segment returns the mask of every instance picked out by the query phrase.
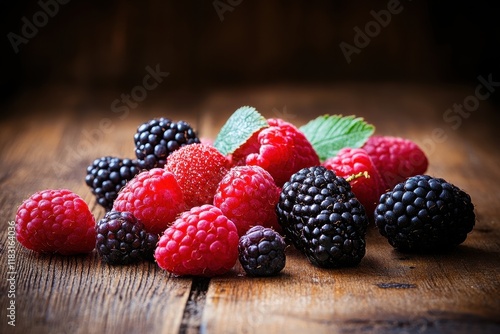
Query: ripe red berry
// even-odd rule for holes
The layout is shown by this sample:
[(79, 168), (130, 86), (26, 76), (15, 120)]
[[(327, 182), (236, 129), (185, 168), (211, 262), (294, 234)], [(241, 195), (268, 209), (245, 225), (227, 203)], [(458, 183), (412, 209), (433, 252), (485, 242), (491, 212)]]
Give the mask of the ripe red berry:
[(268, 119), (269, 127), (264, 128), (252, 136), (246, 143), (236, 150), (232, 156), (233, 162), (237, 164), (256, 165), (262, 167), (270, 173), (278, 186), (282, 186), (294, 173), (303, 168), (320, 164), (319, 157), (314, 149), (303, 133), (291, 124), (280, 119)]
[(69, 190), (65, 189), (53, 190), (49, 189), (35, 193), (21, 204), (17, 211), (16, 218), (16, 238), (23, 246), (36, 252), (49, 253), (58, 253), (64, 255), (68, 255), (91, 252), (95, 248), (96, 240), (95, 220), (87, 205), (81, 197)]
[(278, 188), (269, 172), (258, 166), (235, 166), (227, 173), (219, 184), (214, 199), (214, 205), (220, 209), (237, 227), (239, 236), (245, 234), (250, 227), (257, 225), (261, 225), (265, 227), (273, 227), (276, 231), (280, 229), (277, 219), (275, 208), (279, 198), (280, 187)]
[(229, 168), (229, 161), (215, 147), (204, 144), (192, 144), (181, 148), (174, 152), (168, 157), (165, 169), (174, 174), (183, 193), (187, 206), (190, 207), (206, 204), (211, 204), (218, 184)]
[(160, 234), (175, 220), (176, 216), (186, 208), (181, 189), (178, 184), (173, 174), (161, 168), (154, 168), (148, 171), (143, 171), (130, 181), (127, 184), (118, 194), (113, 206), (114, 211), (129, 212), (143, 223), (147, 232), (152, 233)]
[(428, 166), (428, 160), (425, 154), (417, 144), (408, 139), (398, 137), (382, 136), (371, 136), (363, 147), (371, 158), (374, 164), (378, 170), (388, 189), (392, 189), (397, 184), (409, 177), (425, 173)]
[(371, 159), (365, 150), (359, 148), (355, 149), (349, 148), (344, 148), (339, 151), (337, 156), (328, 159), (322, 164), (327, 168), (335, 172), (336, 175), (344, 178), (366, 172), (366, 175), (359, 175), (353, 179), (350, 183), (352, 191), (364, 207), (369, 217), (373, 217), (373, 213), (380, 197), (385, 191), (385, 185)]
[(188, 275), (209, 277), (223, 274), (229, 271), (236, 263), (238, 256), (238, 243), (239, 239), (236, 227), (217, 207), (208, 204), (198, 207), (194, 207), (190, 210), (182, 213), (178, 219), (167, 229), (161, 237), (155, 252), (155, 259), (160, 267), (178, 276), (188, 276)]

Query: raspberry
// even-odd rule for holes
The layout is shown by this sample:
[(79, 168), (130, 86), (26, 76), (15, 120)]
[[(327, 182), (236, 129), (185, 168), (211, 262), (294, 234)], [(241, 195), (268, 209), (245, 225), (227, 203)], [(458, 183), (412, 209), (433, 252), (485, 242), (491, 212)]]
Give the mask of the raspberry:
[(277, 207), (278, 218), (286, 236), (294, 244), (296, 248), (307, 256), (310, 262), (320, 267), (330, 268), (357, 265), (365, 254), (365, 235), (368, 222), (364, 208), (351, 191), (349, 183), (342, 178), (336, 176), (334, 172), (322, 166), (315, 166), (302, 169), (293, 175), (283, 187)]
[(141, 169), (150, 169), (158, 167), (162, 168), (165, 164), (167, 157), (173, 152), (183, 146), (200, 142), (196, 134), (190, 125), (184, 121), (174, 122), (166, 118), (153, 119), (139, 126), (134, 136), (135, 150), (139, 165)]
[(375, 212), (375, 221), (380, 233), (387, 238), (389, 242), (394, 248), (403, 251), (429, 252), (450, 249), (462, 243), (475, 224), (474, 206), (469, 195), (457, 187), (441, 178), (436, 178), (426, 175), (418, 175), (409, 178), (405, 181), (396, 185), (393, 190), (382, 195)]
[(237, 164), (256, 165), (262, 167), (270, 173), (278, 186), (282, 185), (289, 179), (292, 174), (305, 167), (315, 166), (320, 164), (319, 158), (314, 149), (303, 133), (291, 124), (280, 119), (268, 119), (269, 127), (262, 129), (251, 137), (247, 142), (234, 152), (232, 156), (233, 161)]
[(374, 164), (386, 185), (386, 189), (391, 189), (397, 184), (412, 176), (425, 173), (428, 166), (428, 161), (426, 155), (417, 144), (408, 139), (398, 137), (382, 136), (371, 136), (363, 147), (371, 158)]
[(147, 232), (152, 233), (160, 234), (174, 221), (176, 216), (186, 208), (183, 198), (182, 192), (173, 174), (161, 168), (154, 168), (148, 171), (141, 172), (126, 185), (118, 194), (118, 196), (114, 203), (113, 210), (131, 213), (144, 224)]
[(69, 190), (65, 189), (53, 190), (49, 189), (35, 193), (22, 203), (16, 213), (16, 238), (25, 247), (34, 251), (44, 253), (58, 253), (64, 255), (68, 255), (91, 252), (95, 248), (96, 241), (95, 220), (87, 205), (81, 197)]
[(112, 209), (113, 203), (116, 198), (119, 191), (126, 183), (139, 173), (136, 160), (115, 158), (115, 157), (106, 156), (94, 160), (92, 164), (87, 167), (87, 174), (85, 180), (87, 185), (91, 188), (92, 192), (96, 197), (97, 203), (104, 207), (108, 211)]
[(353, 192), (364, 207), (367, 214), (371, 217), (380, 197), (385, 190), (385, 185), (378, 172), (365, 150), (361, 149), (344, 148), (339, 151), (337, 156), (327, 159), (322, 165), (335, 172), (336, 175), (344, 178), (361, 173), (367, 172), (367, 176), (363, 175), (356, 177), (350, 182), (351, 188)]
[(281, 235), (272, 229), (261, 226), (254, 226), (248, 230), (246, 234), (241, 237), (238, 244), (239, 260), (246, 273), (253, 276), (269, 276), (276, 275), (285, 267), (286, 259), (285, 251), (286, 247), (286, 243)]
[(276, 186), (272, 177), (267, 171), (258, 166), (237, 166), (230, 169), (219, 184), (214, 199), (214, 205), (220, 209), (236, 226), (238, 230), (238, 234), (241, 236), (251, 227), (255, 225), (261, 225), (268, 227), (279, 228), (275, 207), (278, 201), (280, 189)]
[(215, 206), (206, 204), (199, 207), (194, 207), (190, 210), (182, 213), (178, 219), (166, 230), (160, 239), (154, 255), (157, 262), (160, 267), (178, 276), (188, 276), (188, 275), (209, 277), (223, 274), (229, 271), (236, 263), (238, 256), (238, 236), (236, 226)]
[(142, 223), (134, 217), (131, 213), (127, 212), (110, 211), (97, 223), (97, 238), (96, 249), (104, 261), (110, 264), (127, 264), (139, 261), (143, 259), (151, 258), (158, 239), (158, 235), (147, 233)]
[(183, 147), (172, 154), (167, 160), (165, 169), (173, 173), (175, 176), (183, 193), (186, 204), (190, 207), (206, 204), (212, 204), (213, 200), (218, 184), (229, 169), (229, 163), (225, 156), (220, 153), (215, 147), (203, 144), (195, 144)]

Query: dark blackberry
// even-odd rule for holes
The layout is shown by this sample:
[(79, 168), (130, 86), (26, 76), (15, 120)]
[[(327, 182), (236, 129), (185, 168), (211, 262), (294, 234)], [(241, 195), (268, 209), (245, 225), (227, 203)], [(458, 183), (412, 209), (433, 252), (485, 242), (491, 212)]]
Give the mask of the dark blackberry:
[(158, 235), (147, 233), (143, 224), (130, 213), (126, 212), (110, 211), (97, 223), (97, 236), (96, 249), (104, 261), (110, 264), (127, 264), (139, 261), (143, 259), (152, 259), (154, 250), (158, 241)]
[(86, 184), (92, 189), (92, 193), (96, 196), (97, 203), (104, 207), (108, 211), (112, 209), (113, 203), (116, 198), (119, 191), (126, 183), (139, 173), (139, 169), (135, 160), (127, 159), (122, 159), (114, 157), (106, 156), (94, 160), (92, 164), (87, 167), (87, 174), (85, 180)]
[(289, 181), (285, 183), (280, 194), (280, 198), (276, 208), (279, 220), (287, 238), (293, 243), (295, 247), (305, 254), (312, 263), (318, 266), (328, 268), (358, 265), (365, 254), (365, 237), (368, 221), (363, 205), (359, 202), (352, 192), (350, 185), (345, 179), (336, 176), (334, 172), (322, 166), (305, 168), (292, 175)]
[(174, 151), (183, 146), (195, 143), (200, 143), (199, 139), (190, 125), (184, 121), (174, 122), (166, 118), (153, 119), (139, 126), (134, 137), (136, 155), (140, 168), (148, 170), (157, 167), (164, 167), (167, 157)]
[(286, 257), (285, 253), (286, 243), (281, 235), (272, 229), (257, 225), (251, 228), (240, 238), (238, 246), (239, 256), (239, 260), (246, 273), (253, 276), (269, 276), (276, 275), (285, 267)]
[(405, 181), (396, 185), (392, 190), (382, 195), (379, 203), (375, 210), (375, 222), (381, 234), (386, 237), (391, 245), (395, 248), (402, 251), (420, 251), (424, 252), (450, 249), (462, 243), (475, 224), (475, 217), (474, 208), (469, 195), (452, 184), (440, 178), (436, 178), (426, 175), (418, 175), (409, 178)]

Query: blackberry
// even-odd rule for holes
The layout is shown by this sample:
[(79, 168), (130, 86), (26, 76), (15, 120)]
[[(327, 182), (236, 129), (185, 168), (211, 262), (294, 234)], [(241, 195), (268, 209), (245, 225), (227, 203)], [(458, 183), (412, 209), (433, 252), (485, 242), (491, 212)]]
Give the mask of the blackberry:
[(96, 197), (98, 203), (108, 211), (112, 209), (114, 200), (115, 200), (120, 189), (130, 180), (139, 173), (139, 169), (135, 160), (127, 159), (122, 159), (114, 157), (106, 156), (94, 160), (92, 164), (87, 167), (87, 174), (85, 180), (86, 184), (91, 188), (92, 192)]
[(152, 259), (154, 250), (158, 241), (158, 235), (147, 233), (142, 223), (138, 220), (129, 212), (110, 211), (97, 223), (97, 236), (96, 249), (104, 261), (110, 264), (127, 264), (139, 261), (143, 259)]
[(375, 210), (375, 222), (380, 233), (387, 238), (390, 244), (395, 248), (402, 251), (420, 251), (424, 252), (450, 249), (462, 243), (473, 228), (475, 221), (474, 207), (468, 194), (452, 184), (440, 178), (436, 178), (426, 175), (418, 175), (409, 178), (381, 196), (379, 203)]
[(287, 237), (297, 249), (306, 255), (311, 263), (320, 267), (329, 268), (357, 265), (366, 253), (365, 237), (368, 221), (364, 207), (354, 195), (349, 184), (345, 179), (336, 176), (334, 172), (322, 166), (315, 166), (302, 169), (291, 176), (290, 180), (284, 184), (276, 209), (279, 221)]
[(153, 119), (139, 126), (134, 136), (135, 148), (135, 152), (140, 168), (148, 170), (157, 167), (164, 167), (167, 157), (174, 151), (183, 146), (195, 143), (200, 143), (199, 139), (190, 125), (184, 121), (174, 122), (166, 118)]
[(285, 267), (286, 257), (285, 253), (286, 243), (281, 235), (272, 229), (257, 225), (251, 228), (240, 238), (238, 246), (239, 256), (239, 260), (246, 273), (253, 276), (269, 276), (276, 275)]

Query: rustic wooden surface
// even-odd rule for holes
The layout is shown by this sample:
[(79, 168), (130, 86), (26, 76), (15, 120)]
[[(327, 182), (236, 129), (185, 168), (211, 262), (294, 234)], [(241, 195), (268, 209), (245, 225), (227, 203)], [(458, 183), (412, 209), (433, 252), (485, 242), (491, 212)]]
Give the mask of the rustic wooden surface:
[[(2, 120), (0, 128), (0, 195), (2, 226), (0, 233), (0, 298), (1, 304), (0, 333), (280, 333), (500, 333), (500, 175), (496, 128), (500, 123), (494, 107), (486, 101), (454, 130), (442, 117), (445, 111), (474, 92), (474, 87), (449, 86), (373, 85), (340, 84), (326, 87), (299, 87), (279, 86), (215, 91), (196, 97), (173, 98), (152, 96), (126, 116), (111, 112), (109, 106), (115, 95), (100, 97), (54, 89), (22, 97), (2, 111), (11, 114)], [(241, 105), (254, 105), (267, 117), (280, 117), (299, 126), (311, 118), (324, 113), (341, 113), (362, 116), (377, 126), (377, 133), (409, 137), (423, 146), (430, 159), (429, 174), (442, 177), (467, 191), (475, 203), (477, 219), (475, 228), (464, 243), (453, 252), (434, 255), (405, 254), (394, 250), (372, 225), (368, 230), (366, 258), (355, 268), (326, 270), (314, 267), (295, 250), (289, 249), (286, 267), (280, 276), (269, 278), (247, 278), (238, 263), (226, 276), (209, 279), (175, 278), (148, 262), (115, 268), (101, 263), (95, 252), (86, 256), (71, 257), (40, 255), (16, 245), (15, 282), (16, 327), (9, 326), (5, 311), (9, 304), (7, 274), (7, 226), (14, 218), (17, 206), (32, 193), (47, 188), (68, 188), (83, 196), (98, 220), (104, 214), (84, 182), (85, 167), (95, 158), (104, 155), (133, 157), (132, 136), (139, 124), (157, 115), (190, 121), (204, 137), (213, 138), (231, 112)]]

